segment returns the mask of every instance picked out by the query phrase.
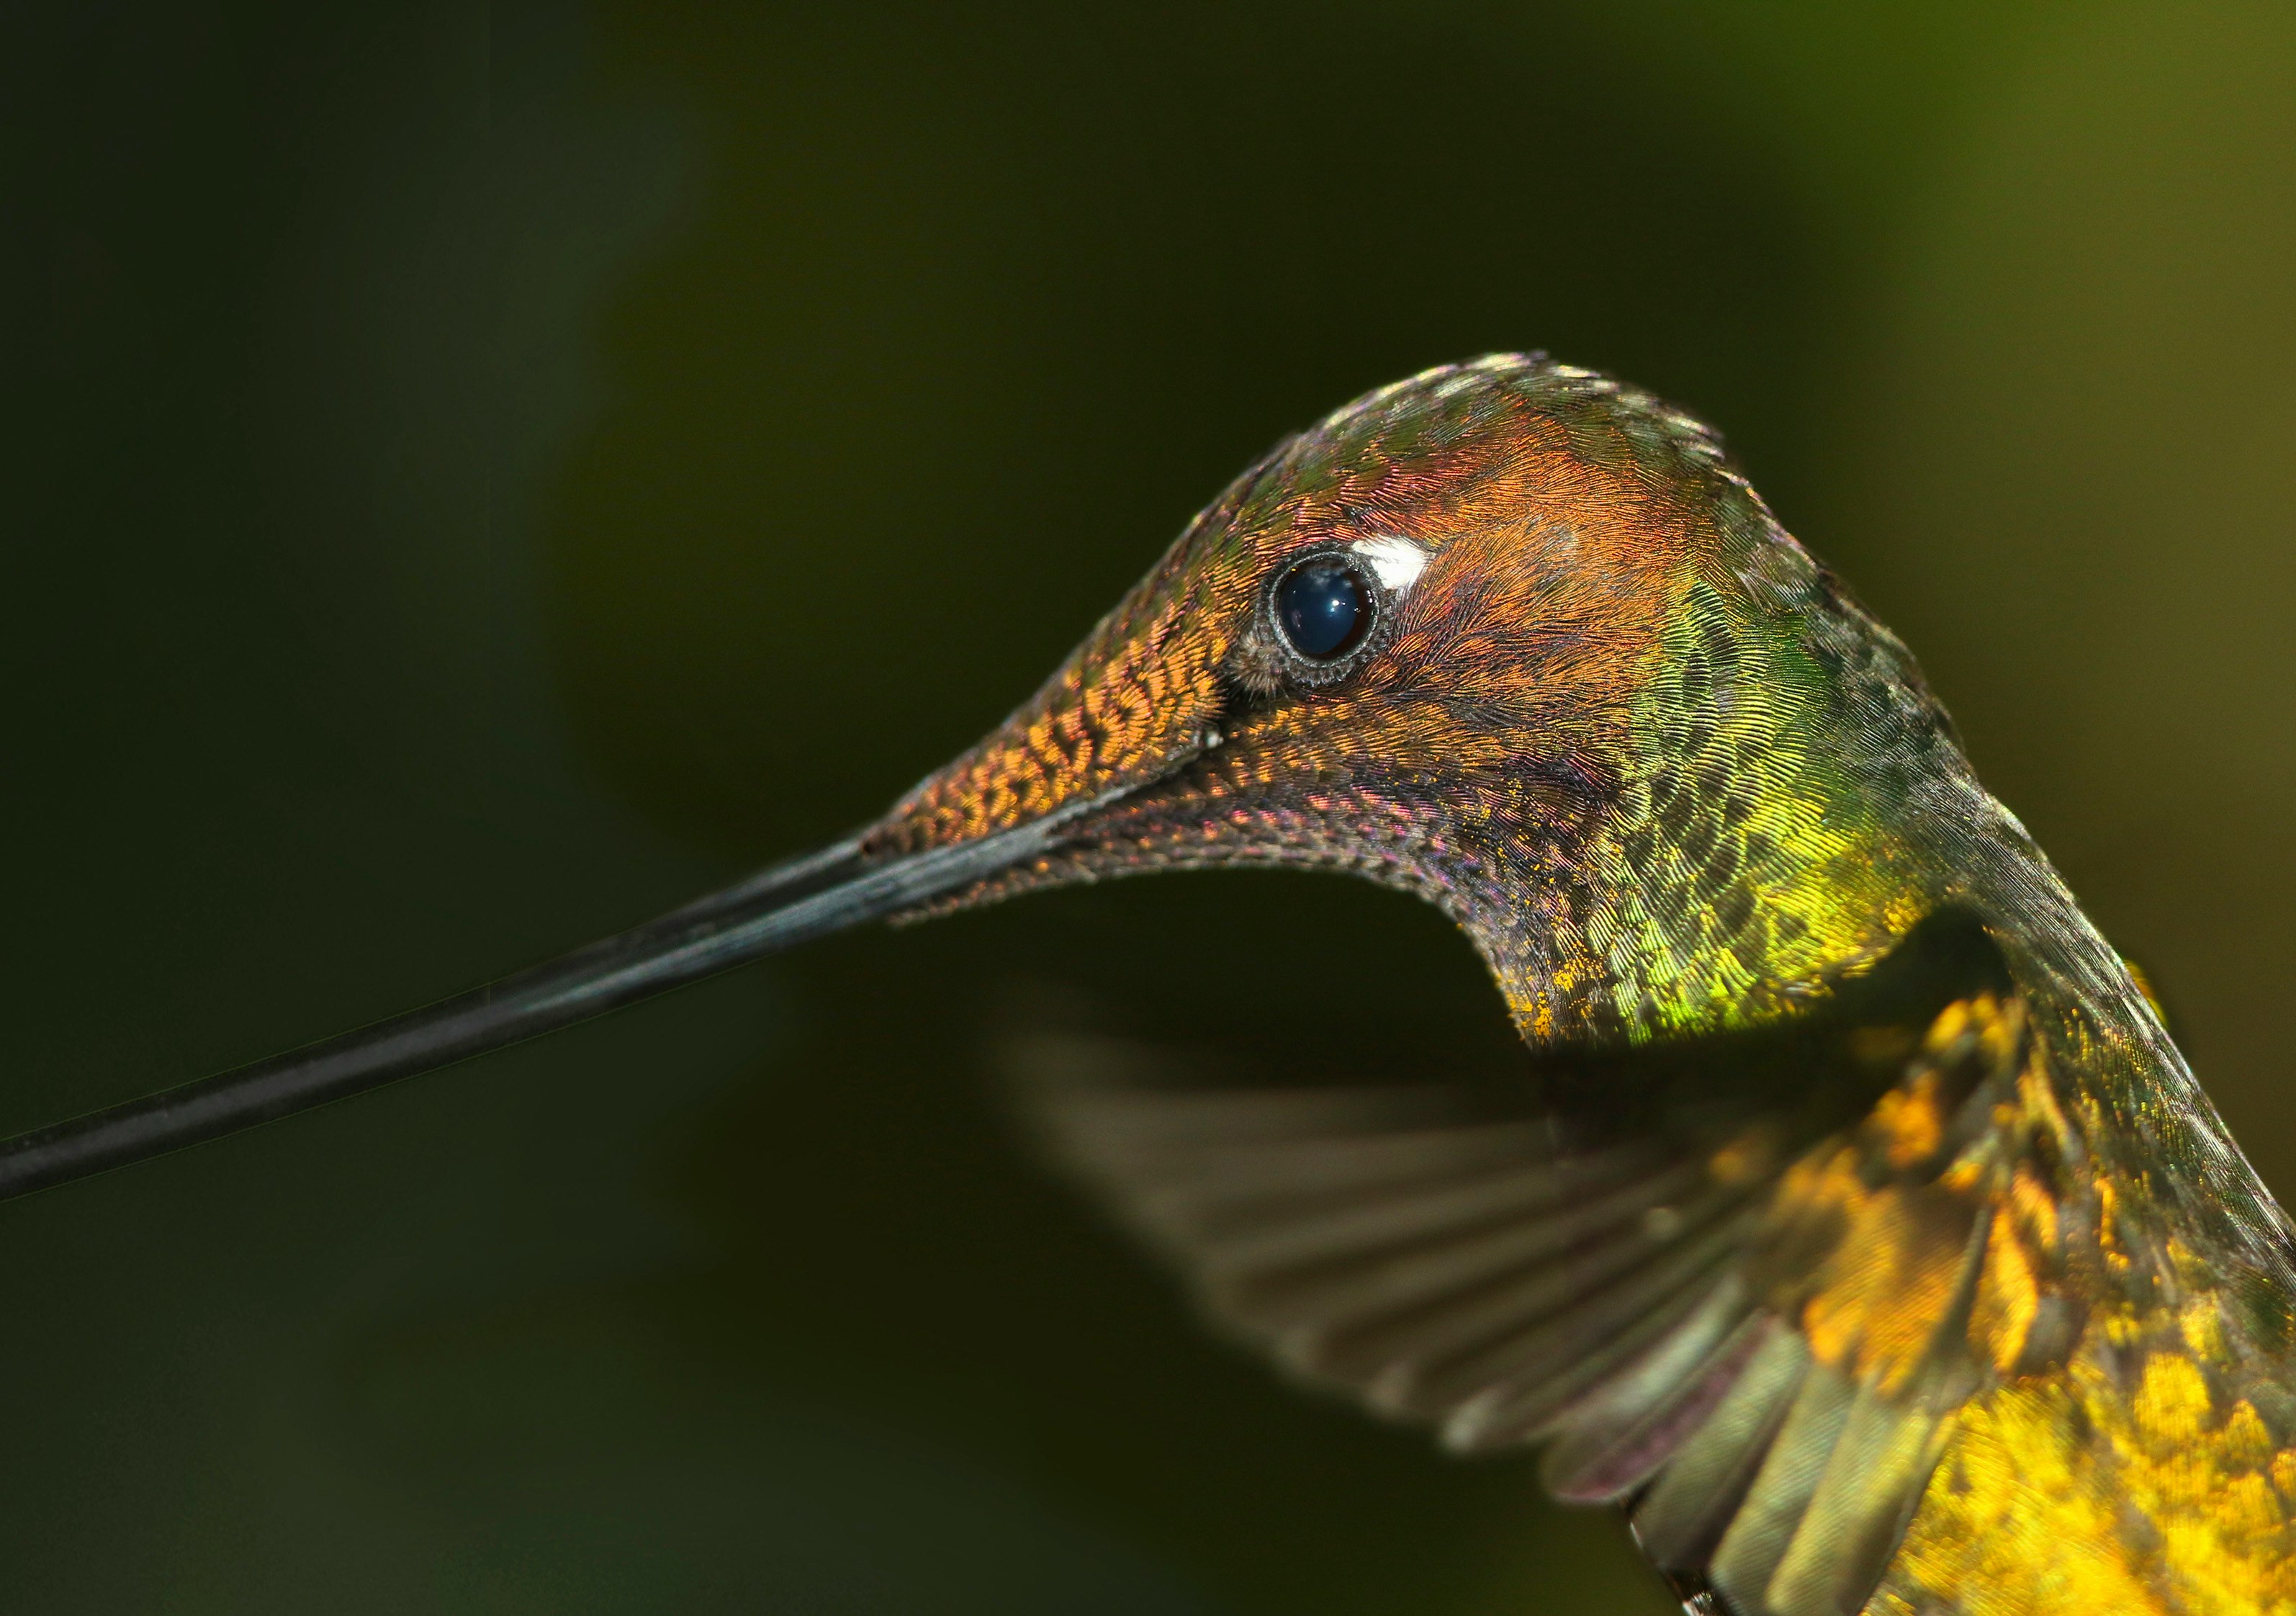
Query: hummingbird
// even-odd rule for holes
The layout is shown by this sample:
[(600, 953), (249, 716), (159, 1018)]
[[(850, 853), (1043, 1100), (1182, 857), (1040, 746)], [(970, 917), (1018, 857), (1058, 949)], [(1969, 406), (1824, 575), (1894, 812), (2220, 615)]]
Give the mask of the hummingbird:
[[(1467, 1081), (1420, 1073), (1325, 1086), (1218, 1083), (1104, 1039), (1042, 1036), (1020, 1051), (1046, 1137), (1185, 1279), (1210, 1319), (1288, 1370), (1469, 1453), (1532, 1447), (1554, 1495), (1616, 1510), (1686, 1611), (1710, 1616), (2249, 1616), (2296, 1612), (2296, 1231), (2230, 1138), (2140, 979), (2097, 931), (2022, 824), (1981, 785), (1909, 652), (1780, 525), (1708, 427), (1644, 392), (1538, 354), (1497, 354), (1380, 388), (1279, 445), (1236, 480), (1011, 718), (856, 834), (609, 939), (433, 1006), (0, 1144), (0, 1196), (26, 1194), (464, 1059), (849, 926), (957, 911), (1040, 887), (1250, 862), (1339, 870), (1423, 897), (1462, 927), (1488, 966), (1525, 1047), (1519, 1072)], [(1376, 959), (1343, 967), (1376, 994)]]

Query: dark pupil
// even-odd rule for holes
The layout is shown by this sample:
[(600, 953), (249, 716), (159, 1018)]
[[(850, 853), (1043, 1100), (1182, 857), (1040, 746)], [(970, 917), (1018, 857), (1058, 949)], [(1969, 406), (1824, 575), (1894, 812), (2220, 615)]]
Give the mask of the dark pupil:
[(1370, 619), (1368, 590), (1355, 569), (1335, 560), (1311, 560), (1293, 569), (1278, 585), (1274, 603), (1278, 624), (1296, 652), (1312, 660), (1327, 660), (1343, 654), (1359, 642)]

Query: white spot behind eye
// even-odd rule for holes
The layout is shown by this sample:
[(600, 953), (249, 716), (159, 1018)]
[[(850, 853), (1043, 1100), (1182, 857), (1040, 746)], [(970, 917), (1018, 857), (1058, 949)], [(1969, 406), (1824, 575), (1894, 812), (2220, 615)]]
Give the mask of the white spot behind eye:
[(1423, 571), (1429, 558), (1427, 551), (1414, 541), (1398, 537), (1384, 536), (1357, 540), (1349, 548), (1370, 566), (1384, 587), (1397, 594), (1408, 589)]

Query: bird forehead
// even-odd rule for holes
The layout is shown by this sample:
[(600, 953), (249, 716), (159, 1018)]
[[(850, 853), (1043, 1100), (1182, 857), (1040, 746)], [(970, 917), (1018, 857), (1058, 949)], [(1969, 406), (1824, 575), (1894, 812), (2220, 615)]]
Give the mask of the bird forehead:
[(1507, 546), (1475, 547), (1480, 564), (1505, 565), (1547, 554), (1588, 571), (1674, 568), (1713, 538), (1707, 490), (1721, 457), (1718, 441), (1699, 422), (1606, 379), (1529, 356), (1505, 355), (1431, 372), (1364, 397), (1292, 440), (1248, 478), (1226, 505), (1224, 562), (1251, 571), (1318, 543), (1354, 546), (1386, 583), (1415, 581), (1431, 559), (1463, 535), (1505, 535)]
[(1256, 510), (1248, 508), (1209, 546), (1180, 562), (1182, 569), (1218, 578), (1210, 595), (1222, 602), (1277, 575), (1295, 557), (1332, 550), (1351, 554), (1392, 595), (1435, 583), (1477, 591), (1478, 598), (1561, 587), (1583, 587), (1607, 595), (1668, 593), (1712, 543), (1712, 526), (1696, 506), (1611, 468), (1587, 463), (1527, 430), (1409, 460), (1365, 463), (1327, 486), (1292, 484)]
[(1548, 619), (1610, 624), (1604, 639), (1662, 620), (1698, 578), (1727, 581), (1743, 570), (1742, 551), (1775, 548), (1775, 529), (1705, 427), (1646, 394), (1536, 356), (1503, 355), (1435, 370), (1365, 396), (1281, 445), (1201, 514), (1116, 614), (1086, 655), (1213, 667), (1246, 630), (1263, 595), (1297, 559), (1323, 551), (1351, 554), (1390, 595), (1411, 598), (1410, 625), (1528, 628)]

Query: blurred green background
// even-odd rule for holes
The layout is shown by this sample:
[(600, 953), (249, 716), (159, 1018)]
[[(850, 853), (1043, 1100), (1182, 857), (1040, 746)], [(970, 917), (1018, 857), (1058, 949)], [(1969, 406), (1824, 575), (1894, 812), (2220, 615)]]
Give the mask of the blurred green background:
[[(1128, 7), (1013, 4), (301, 7), (83, 1), (8, 8), (0, 32), (0, 324), (10, 888), (2, 1127), (10, 1131), (365, 1020), (570, 945), (856, 824), (1005, 711), (1225, 480), (1272, 440), (1365, 388), (1444, 359), (1533, 345), (1640, 381), (1718, 422), (1790, 527), (1840, 567), (1925, 659), (1989, 780), (2053, 850), (2110, 934), (2158, 975), (2205, 1079), (2267, 1177), (2294, 1192), (2296, 516), (2296, 12), (2284, 4), (1360, 1)], [(0, 1609), (70, 1612), (1603, 1613), (1666, 1609), (1611, 1520), (1546, 1507), (1523, 1461), (1455, 1465), (1201, 1339), (1168, 1287), (1012, 1141), (985, 1053), (1003, 1009), (1050, 984), (1146, 1033), (1317, 1068), (1487, 1068), (1515, 1055), (1466, 947), (1412, 904), (1335, 881), (1236, 874), (1061, 894), (923, 929), (853, 938), (471, 1068), (1, 1211)], [(1398, 990), (1366, 1006), (1347, 984), (1365, 959)]]

